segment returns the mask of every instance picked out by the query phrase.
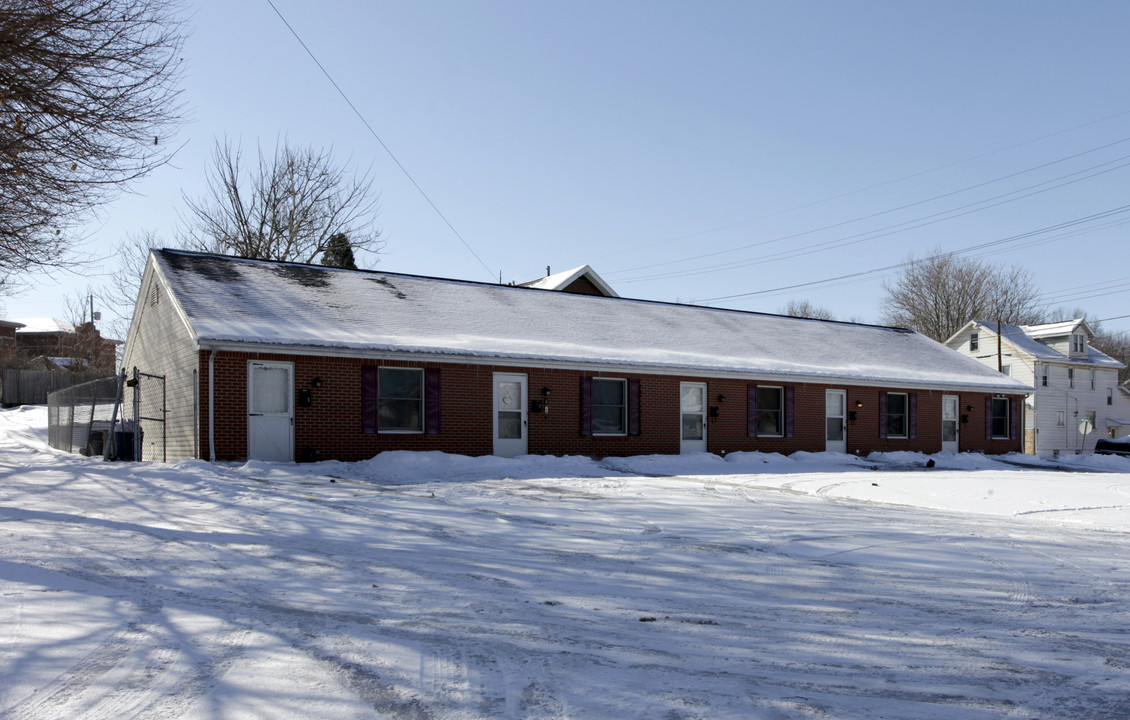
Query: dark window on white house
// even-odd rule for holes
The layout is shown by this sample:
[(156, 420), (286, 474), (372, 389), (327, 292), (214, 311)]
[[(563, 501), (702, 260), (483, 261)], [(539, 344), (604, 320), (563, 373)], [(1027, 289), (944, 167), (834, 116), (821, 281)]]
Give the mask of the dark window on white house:
[(1113, 404), (1113, 388), (1107, 388), (1106, 403), (1108, 406)]
[(991, 420), (991, 434), (994, 439), (1008, 439), (1010, 436), (1010, 418), (1009, 414), (1010, 406), (1009, 399), (1005, 398), (993, 398), (991, 406), (992, 413)]
[(1042, 365), (1042, 377), (1041, 382), (1042, 386), (1047, 387), (1048, 385), (1048, 371), (1049, 373), (1048, 365)]
[(979, 334), (975, 332), (970, 334), (969, 339), (969, 351), (977, 351), (979, 346)]
[(594, 435), (624, 435), (627, 431), (627, 380), (619, 379), (592, 378), (592, 431)]
[(1086, 349), (1085, 336), (1081, 334), (1072, 334), (1072, 353), (1084, 353)]
[(1067, 368), (1068, 380), (1068, 385), (1070, 389), (1074, 389), (1075, 386), (1074, 381), (1074, 368)]
[(1096, 371), (1092, 368), (1089, 373), (1090, 387), (1091, 391), (1096, 389)]
[(763, 386), (758, 385), (756, 390), (757, 410), (757, 433), (759, 437), (770, 436), (781, 436), (785, 435), (784, 418), (784, 391), (783, 387)]
[(378, 428), (380, 432), (423, 432), (424, 373), (422, 369), (381, 367), (378, 372)]
[(887, 427), (886, 438), (908, 438), (908, 395), (904, 393), (886, 393), (887, 403), (886, 413)]

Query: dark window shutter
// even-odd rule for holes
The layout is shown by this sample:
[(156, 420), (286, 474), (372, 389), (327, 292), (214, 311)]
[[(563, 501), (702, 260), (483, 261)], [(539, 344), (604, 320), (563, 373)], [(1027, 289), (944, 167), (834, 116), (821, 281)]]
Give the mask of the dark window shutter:
[(1016, 439), (1020, 437), (1019, 428), (1019, 403), (1017, 398), (1012, 398), (1009, 400), (1010, 416), (1010, 439)]
[(785, 416), (785, 436), (789, 438), (794, 437), (794, 428), (795, 388), (791, 386), (785, 388), (784, 408)]
[(986, 440), (992, 440), (992, 396), (987, 396), (985, 400), (985, 430)]
[(749, 437), (758, 437), (757, 409), (757, 387), (754, 383), (747, 386), (747, 432)]
[(918, 399), (916, 391), (908, 394), (908, 414), (909, 438), (913, 439), (917, 439), (917, 409)]
[(641, 413), (640, 400), (640, 393), (641, 381), (638, 379), (629, 379), (628, 384), (628, 434), (632, 436), (640, 436), (640, 417)]
[(580, 413), (581, 427), (580, 432), (581, 436), (587, 437), (592, 435), (592, 378), (587, 376), (581, 377), (581, 404)]
[(883, 439), (887, 438), (888, 426), (888, 415), (887, 392), (881, 391), (879, 394), (879, 438)]
[(378, 368), (374, 366), (361, 366), (361, 393), (362, 433), (378, 433)]
[(441, 430), (441, 385), (440, 370), (436, 368), (427, 368), (425, 372), (425, 434), (439, 434)]

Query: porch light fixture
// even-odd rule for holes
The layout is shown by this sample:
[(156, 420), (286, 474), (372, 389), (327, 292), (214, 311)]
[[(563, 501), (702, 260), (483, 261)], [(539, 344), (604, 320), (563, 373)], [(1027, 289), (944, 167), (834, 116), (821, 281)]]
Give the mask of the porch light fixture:
[(724, 403), (726, 399), (725, 395), (720, 393), (717, 397), (718, 402), (720, 403)]
[(972, 412), (974, 408), (973, 407), (972, 405), (967, 405), (966, 407), (966, 411), (968, 412)]
[(543, 396), (548, 397), (551, 395), (551, 390), (547, 387), (543, 387), (541, 391), (543, 395)]
[(855, 405), (858, 408), (862, 408), (864, 403), (860, 400), (856, 400)]
[(320, 388), (323, 384), (323, 380), (319, 377), (314, 377), (311, 382), (311, 386), (315, 388)]

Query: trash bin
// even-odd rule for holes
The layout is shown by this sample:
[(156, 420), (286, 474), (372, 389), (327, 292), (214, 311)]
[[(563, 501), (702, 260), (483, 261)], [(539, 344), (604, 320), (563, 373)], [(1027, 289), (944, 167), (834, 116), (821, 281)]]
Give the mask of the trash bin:
[(137, 442), (136, 446), (140, 445), (143, 435), (141, 429), (137, 427), (135, 423), (128, 422), (116, 426), (113, 435), (113, 444), (112, 453), (108, 459), (113, 460), (133, 461), (140, 459), (135, 454), (135, 438)]
[(91, 432), (88, 438), (87, 445), (81, 452), (81, 454), (92, 457), (103, 457), (106, 435), (106, 431), (102, 430), (97, 430)]

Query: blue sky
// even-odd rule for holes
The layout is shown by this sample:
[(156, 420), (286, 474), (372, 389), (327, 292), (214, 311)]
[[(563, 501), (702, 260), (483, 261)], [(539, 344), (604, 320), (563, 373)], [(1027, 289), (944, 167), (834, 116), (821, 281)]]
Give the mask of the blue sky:
[[(267, 0), (191, 3), (193, 32), (185, 48), (184, 101), (191, 117), (175, 140), (185, 145), (173, 161), (108, 207), (89, 229), (84, 251), (102, 259), (78, 272), (35, 278), (32, 291), (2, 301), (8, 317), (63, 316), (62, 294), (98, 284), (113, 267), (112, 248), (125, 234), (151, 230), (172, 244), (184, 193), (200, 196), (214, 138), (241, 139), (247, 152), (285, 136), (293, 144), (331, 147), (338, 161), (371, 172), (381, 196), (380, 224), (387, 244), (377, 266), (384, 270), (485, 281), (524, 281), (588, 262), (623, 295), (776, 312), (792, 299), (807, 299), (843, 318), (878, 322), (884, 273), (868, 272), (937, 249), (958, 250), (996, 243), (971, 253), (988, 261), (1028, 268), (1053, 304), (1084, 307), (1095, 318), (1130, 315), (1130, 264), (1125, 260), (1130, 198), (1130, 53), (1126, 45), (1130, 4), (1122, 2), (570, 2), (273, 2), (413, 179), (406, 177), (297, 42)], [(460, 235), (456, 235), (411, 182), (415, 181)], [(1130, 318), (1106, 322), (1110, 329), (1130, 331)]]

